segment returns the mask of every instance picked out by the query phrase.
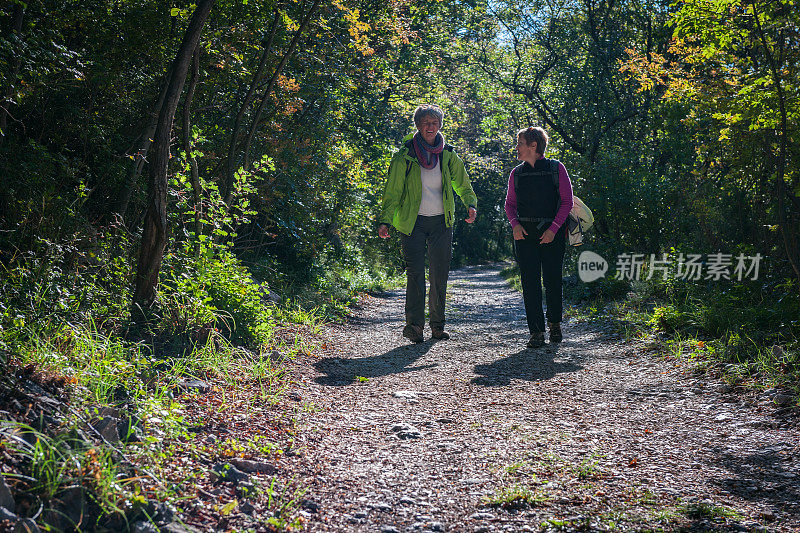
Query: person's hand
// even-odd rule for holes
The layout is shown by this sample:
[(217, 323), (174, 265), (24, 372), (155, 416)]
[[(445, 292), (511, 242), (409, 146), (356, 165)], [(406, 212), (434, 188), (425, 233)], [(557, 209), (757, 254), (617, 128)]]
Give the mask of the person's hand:
[(472, 223), (476, 220), (477, 212), (475, 208), (471, 207), (468, 210), (468, 216), (469, 217), (464, 220), (468, 223)]
[(385, 239), (389, 237), (390, 236), (388, 226), (385, 224), (381, 224), (378, 229), (378, 233), (381, 238)]
[(524, 240), (527, 233), (521, 224), (519, 224), (513, 227), (513, 236), (514, 240)]
[(552, 230), (548, 229), (542, 235), (540, 240), (540, 244), (546, 244), (552, 242), (554, 239), (555, 234)]

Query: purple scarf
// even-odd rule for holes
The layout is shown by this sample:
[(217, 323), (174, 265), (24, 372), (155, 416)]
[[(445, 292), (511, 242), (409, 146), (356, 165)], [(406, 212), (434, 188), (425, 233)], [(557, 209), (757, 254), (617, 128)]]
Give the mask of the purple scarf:
[(436, 136), (434, 145), (430, 145), (425, 141), (420, 132), (416, 132), (413, 137), (413, 145), (416, 156), (419, 163), (422, 167), (429, 170), (435, 167), (438, 161), (438, 155), (442, 153), (444, 146), (443, 136), (438, 132)]

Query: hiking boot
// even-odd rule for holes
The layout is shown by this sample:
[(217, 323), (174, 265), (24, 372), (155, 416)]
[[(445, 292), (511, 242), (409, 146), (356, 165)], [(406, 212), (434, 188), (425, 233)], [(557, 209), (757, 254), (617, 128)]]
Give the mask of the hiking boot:
[(410, 340), (415, 343), (420, 343), (424, 341), (423, 332), (423, 327), (416, 325), (410, 324), (405, 326), (402, 335)]
[(538, 348), (544, 346), (545, 342), (544, 336), (544, 332), (536, 332), (532, 334), (530, 339), (527, 344), (527, 348)]
[(561, 342), (563, 338), (560, 323), (548, 323), (549, 329), (549, 339), (551, 343), (556, 343)]
[(439, 340), (448, 340), (450, 339), (450, 335), (442, 328), (432, 328), (432, 338)]

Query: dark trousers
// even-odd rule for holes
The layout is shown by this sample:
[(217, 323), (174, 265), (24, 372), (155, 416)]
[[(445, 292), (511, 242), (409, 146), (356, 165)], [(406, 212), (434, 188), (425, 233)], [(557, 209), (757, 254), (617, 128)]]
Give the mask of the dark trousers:
[(547, 311), (547, 322), (560, 323), (562, 319), (562, 278), (563, 262), (565, 251), (565, 227), (560, 228), (551, 243), (539, 244), (540, 237), (543, 231), (537, 231), (534, 225), (531, 229), (526, 226), (527, 235), (525, 239), (514, 241), (515, 256), (520, 270), (522, 290), (528, 326), (531, 334), (545, 331), (544, 316), (542, 305), (542, 279), (544, 283)]
[(429, 262), (429, 279), (430, 283), (429, 304), (429, 320), (432, 328), (443, 328), (445, 321), (444, 315), (446, 291), (451, 259), (453, 230), (446, 226), (444, 215), (437, 216), (418, 216), (411, 235), (400, 234), (402, 250), (405, 258), (407, 277), (406, 300), (405, 304), (406, 324), (423, 327), (425, 320), (425, 295), (426, 291), (425, 274), (425, 259), (427, 251)]

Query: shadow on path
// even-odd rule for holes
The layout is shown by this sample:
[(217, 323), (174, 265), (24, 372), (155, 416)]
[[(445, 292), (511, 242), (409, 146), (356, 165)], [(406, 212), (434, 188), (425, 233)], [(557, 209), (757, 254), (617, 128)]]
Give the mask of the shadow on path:
[(344, 386), (354, 383), (358, 377), (371, 378), (417, 371), (434, 367), (439, 365), (434, 364), (411, 366), (429, 351), (435, 341), (428, 340), (422, 343), (400, 346), (380, 355), (354, 359), (342, 358), (323, 358), (314, 364), (315, 369), (324, 375), (314, 379), (317, 383), (329, 386)]
[(768, 446), (758, 453), (754, 453), (742, 456), (738, 456), (725, 449), (719, 448), (714, 449), (717, 455), (717, 464), (727, 469), (731, 475), (723, 480), (718, 484), (725, 490), (740, 497), (751, 501), (762, 502), (774, 508), (780, 509), (790, 503), (800, 501), (800, 485), (797, 480), (799, 476), (796, 472), (787, 470), (784, 465), (787, 458), (787, 450), (793, 447), (788, 442), (786, 446)]
[(512, 379), (528, 381), (546, 381), (559, 374), (575, 372), (585, 368), (571, 358), (565, 361), (554, 361), (559, 348), (548, 346), (547, 348), (534, 350), (526, 349), (502, 359), (493, 362), (489, 364), (476, 365), (474, 370), (478, 377), (473, 378), (472, 383), (489, 387), (495, 387), (508, 386)]

